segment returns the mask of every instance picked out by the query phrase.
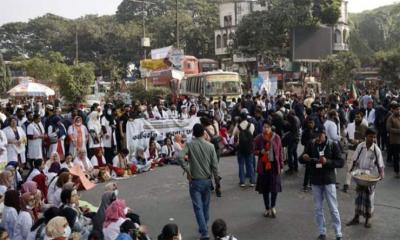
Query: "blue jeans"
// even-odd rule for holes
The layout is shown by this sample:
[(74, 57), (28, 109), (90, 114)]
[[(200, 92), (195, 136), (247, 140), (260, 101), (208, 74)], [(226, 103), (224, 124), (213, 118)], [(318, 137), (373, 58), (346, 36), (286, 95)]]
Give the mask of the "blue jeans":
[(209, 219), (209, 210), (211, 190), (211, 180), (207, 179), (205, 180), (192, 180), (189, 189), (194, 211), (199, 228), (199, 232), (201, 235), (201, 237), (208, 237), (208, 228), (207, 224)]
[[(239, 169), (239, 174), (240, 184), (244, 184), (245, 183), (245, 179), (246, 177), (250, 178), (250, 183), (254, 184), (255, 182), (255, 175), (254, 162), (254, 158), (252, 154), (246, 155), (245, 155), (238, 153), (237, 157), (238, 161)], [(245, 172), (245, 167), (246, 169), (246, 175)]]
[(318, 225), (320, 235), (321, 234), (326, 235), (326, 224), (324, 214), (323, 201), (325, 197), (330, 211), (332, 225), (335, 231), (336, 237), (342, 237), (340, 215), (338, 210), (338, 206), (336, 194), (336, 184), (330, 184), (328, 185), (312, 185), (313, 196), (315, 208), (315, 215), (316, 221)]

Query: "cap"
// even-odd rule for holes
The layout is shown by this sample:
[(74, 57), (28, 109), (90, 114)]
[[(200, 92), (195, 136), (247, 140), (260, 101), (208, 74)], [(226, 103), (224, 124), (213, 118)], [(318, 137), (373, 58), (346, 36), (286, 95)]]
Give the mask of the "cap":
[(54, 106), (50, 104), (47, 104), (46, 107), (47, 109), (52, 110), (54, 109)]

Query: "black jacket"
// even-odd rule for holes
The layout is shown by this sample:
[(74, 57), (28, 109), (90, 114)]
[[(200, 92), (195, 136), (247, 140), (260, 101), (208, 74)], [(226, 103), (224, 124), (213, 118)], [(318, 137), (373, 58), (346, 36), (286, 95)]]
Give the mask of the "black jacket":
[[(340, 148), (337, 143), (329, 142), (327, 144), (324, 151), (324, 155), (327, 161), (320, 169), (316, 167), (319, 162), (319, 149), (323, 150), (324, 146), (318, 144), (314, 141), (306, 146), (304, 153), (299, 159), (302, 164), (307, 163), (311, 168), (311, 184), (316, 185), (327, 185), (336, 183), (336, 179), (335, 168), (342, 168), (344, 165), (344, 160), (341, 154)], [(308, 154), (311, 159), (307, 162), (302, 159), (304, 154)]]

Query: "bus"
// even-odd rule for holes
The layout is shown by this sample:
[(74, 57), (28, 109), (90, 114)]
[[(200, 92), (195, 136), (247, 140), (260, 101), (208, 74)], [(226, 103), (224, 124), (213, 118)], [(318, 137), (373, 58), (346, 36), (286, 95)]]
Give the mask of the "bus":
[(180, 85), (180, 95), (183, 95), (199, 97), (201, 96), (206, 98), (208, 101), (210, 98), (217, 99), (222, 96), (226, 96), (228, 100), (235, 98), (237, 99), (241, 97), (242, 93), (241, 81), (238, 73), (233, 72), (215, 71), (210, 72), (206, 72), (197, 74), (189, 75), (183, 78)]

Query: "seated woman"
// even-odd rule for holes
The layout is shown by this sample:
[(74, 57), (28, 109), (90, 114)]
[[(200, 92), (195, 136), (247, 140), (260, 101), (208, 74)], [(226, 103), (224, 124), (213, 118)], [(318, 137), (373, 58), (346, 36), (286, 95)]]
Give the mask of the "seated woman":
[(44, 165), (43, 160), (41, 159), (35, 159), (33, 162), (33, 168), (29, 174), (28, 173), (27, 181), (33, 181), (37, 183), (37, 188), (41, 191), (42, 195), (42, 197), (47, 203), (47, 195), (48, 187), (47, 178), (45, 174), (43, 173)]
[(149, 146), (145, 154), (145, 156), (148, 156), (148, 160), (152, 163), (152, 168), (154, 168), (156, 166), (163, 166), (164, 164), (161, 157), (160, 158), (158, 152), (160, 151), (157, 149), (157, 145), (155, 141), (150, 141)]
[(45, 239), (46, 231), (46, 224), (53, 218), (59, 215), (59, 209), (56, 207), (50, 207), (43, 213), (43, 217), (42, 217), (36, 221), (30, 230), (29, 234), (27, 239), (30, 240), (41, 239)]
[(161, 156), (163, 160), (164, 163), (169, 164), (178, 164), (176, 160), (176, 157), (172, 141), (169, 137), (164, 140), (164, 144), (161, 151)]
[(106, 160), (103, 154), (103, 149), (101, 148), (97, 148), (95, 151), (95, 155), (92, 156), (91, 161), (92, 164), (94, 168), (99, 170), (98, 179), (102, 182), (110, 180), (109, 169), (107, 165)]
[(82, 239), (87, 239), (87, 237), (90, 233), (92, 229), (92, 223), (90, 219), (84, 216), (84, 214), (80, 208), (79, 205), (79, 196), (77, 190), (73, 188), (64, 188), (61, 193), (61, 198), (62, 204), (60, 208), (62, 212), (71, 212), (76, 214), (76, 218), (74, 222), (74, 224), (73, 231), (78, 232), (80, 232)]
[(183, 149), (185, 145), (183, 139), (182, 135), (178, 133), (178, 134), (175, 135), (174, 140), (173, 147), (176, 155), (178, 155)]
[(93, 180), (97, 178), (99, 170), (94, 168), (92, 164), (87, 157), (86, 152), (85, 150), (80, 150), (78, 153), (77, 157), (74, 159), (73, 164), (76, 165), (80, 166), (81, 170), (84, 172), (88, 179)]
[(73, 167), (73, 158), (71, 154), (67, 154), (69, 155), (66, 155), (64, 162), (61, 164), (61, 168), (65, 168), (70, 169)]
[(43, 172), (47, 175), (49, 171), (52, 164), (55, 163), (59, 163), (61, 166), (61, 163), (58, 153), (54, 152), (56, 153), (51, 154), (50, 158), (46, 161), (44, 168)]
[(22, 178), (18, 170), (19, 170), (18, 164), (16, 161), (12, 161), (7, 163), (5, 170), (7, 170), (11, 172), (13, 176), (13, 180), (11, 184), (11, 189), (18, 190), (20, 186), (22, 183)]
[(10, 239), (14, 239), (15, 235), (15, 230), (17, 223), (18, 213), (20, 210), (20, 201), (19, 192), (16, 190), (9, 190), (5, 192), (4, 203), (4, 207), (1, 224), (1, 227), (5, 228), (9, 235)]
[(126, 219), (125, 214), (126, 208), (125, 201), (120, 199), (117, 199), (110, 204), (106, 210), (105, 215), (105, 217), (103, 225), (103, 229), (104, 239), (107, 240), (115, 240), (120, 232), (120, 227), (122, 224)]
[(68, 172), (62, 172), (57, 178), (57, 180), (54, 180), (55, 183), (49, 186), (48, 195), (48, 203), (54, 206), (59, 207), (61, 204), (61, 193), (64, 185), (69, 182), (70, 183), (72, 183), (73, 176)]
[(113, 175), (117, 176), (118, 177), (128, 176), (128, 175), (136, 173), (136, 167), (134, 164), (130, 164), (127, 159), (129, 152), (127, 149), (122, 149), (119, 153), (119, 154), (114, 157), (113, 162)]
[(28, 181), (23, 184), (22, 185), (21, 193), (32, 193), (30, 194), (34, 195), (35, 201), (32, 211), (35, 219), (38, 219), (38, 217), (42, 209), (45, 205), (45, 203), (44, 203), (41, 191), (37, 188), (37, 183), (33, 181)]
[(4, 191), (9, 190), (12, 188), (13, 177), (13, 173), (11, 171), (5, 170), (0, 173), (0, 189), (1, 187)]
[(117, 196), (117, 194), (114, 194), (119, 190), (116, 190), (116, 192), (112, 191), (106, 191), (103, 193), (101, 203), (98, 209), (98, 210), (92, 219), (93, 223), (93, 230), (102, 231), (103, 227), (104, 220), (105, 218), (105, 214), (106, 210), (111, 203), (116, 200)]
[(144, 150), (141, 146), (136, 149), (136, 153), (134, 157), (132, 158), (131, 162), (136, 166), (136, 170), (138, 173), (145, 172), (150, 170), (152, 166), (152, 161), (148, 161), (145, 154)]
[(14, 235), (15, 233), (13, 240), (26, 240), (27, 238), (31, 228), (36, 220), (35, 221), (34, 215), (32, 210), (34, 206), (35, 202), (35, 198), (33, 194), (32, 194), (28, 192), (23, 194), (22, 193), (20, 204), (20, 211), (18, 215), (17, 222), (15, 228)]

